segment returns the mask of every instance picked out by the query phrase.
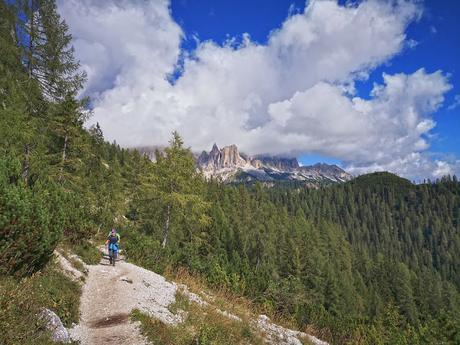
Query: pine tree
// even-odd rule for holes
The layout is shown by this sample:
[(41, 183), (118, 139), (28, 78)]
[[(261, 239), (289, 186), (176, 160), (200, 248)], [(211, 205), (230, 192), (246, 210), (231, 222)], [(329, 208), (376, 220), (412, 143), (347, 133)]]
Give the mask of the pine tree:
[(152, 202), (158, 204), (161, 210), (161, 215), (163, 219), (161, 241), (162, 247), (165, 248), (170, 237), (170, 228), (176, 216), (178, 222), (186, 222), (188, 230), (185, 236), (190, 239), (191, 237), (190, 229), (192, 224), (199, 224), (204, 225), (210, 223), (205, 213), (209, 206), (202, 196), (203, 180), (196, 168), (193, 156), (189, 149), (183, 148), (183, 141), (177, 132), (173, 132), (172, 138), (169, 146), (162, 152), (156, 151), (156, 163), (153, 167), (149, 175), (145, 178), (143, 186), (144, 192), (144, 198), (147, 208)]
[(51, 152), (52, 163), (57, 170), (54, 173), (57, 179), (60, 183), (64, 182), (67, 173), (75, 171), (80, 161), (81, 151), (87, 149), (88, 142), (81, 135), (81, 130), (84, 123), (91, 114), (84, 108), (85, 100), (79, 101), (69, 94), (61, 102), (52, 104), (50, 108), (50, 128), (52, 132), (54, 140), (53, 150)]
[(30, 79), (37, 80), (45, 96), (52, 101), (62, 101), (70, 95), (75, 95), (81, 89), (86, 78), (85, 73), (79, 70), (80, 66), (74, 56), (74, 49), (71, 45), (72, 38), (67, 25), (60, 17), (55, 0), (23, 0), (17, 2), (17, 6), (23, 10), (22, 20), (18, 39), (24, 51), (24, 59)]

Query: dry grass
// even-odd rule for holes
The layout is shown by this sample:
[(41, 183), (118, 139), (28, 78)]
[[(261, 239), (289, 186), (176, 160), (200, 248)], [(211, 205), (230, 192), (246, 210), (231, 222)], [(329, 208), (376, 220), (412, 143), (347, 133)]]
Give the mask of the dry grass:
[[(82, 262), (83, 261), (78, 260), (71, 252), (70, 248), (68, 246), (64, 246), (60, 245), (57, 250), (72, 266), (74, 268), (79, 271), (85, 275), (88, 273)], [(84, 277), (81, 277), (81, 280), (84, 281)]]
[[(180, 268), (173, 271), (169, 266), (165, 271), (164, 276), (169, 280), (186, 285), (190, 291), (198, 295), (204, 300), (217, 307), (222, 310), (225, 310), (242, 318), (256, 318), (262, 314), (266, 315), (275, 323), (286, 328), (295, 330), (299, 330), (297, 326), (294, 318), (287, 318), (286, 316), (275, 313), (271, 307), (267, 305), (261, 305), (256, 303), (248, 298), (236, 294), (224, 288), (216, 289), (208, 286), (205, 279), (196, 274), (192, 274), (185, 268)], [(309, 328), (307, 333), (312, 334), (317, 333), (316, 330)], [(308, 329), (304, 329), (300, 331), (305, 331)]]
[(167, 279), (186, 285), (190, 291), (196, 294), (209, 303), (218, 308), (226, 311), (242, 318), (249, 318), (264, 313), (264, 310), (247, 298), (239, 296), (225, 288), (217, 289), (213, 289), (207, 286), (205, 279), (197, 275), (192, 275), (186, 268), (180, 268), (174, 271), (168, 268), (167, 268), (164, 274)]
[(188, 345), (192, 344), (209, 345), (230, 345), (239, 344), (244, 345), (249, 344), (260, 345), (264, 344), (262, 337), (251, 329), (250, 323), (247, 320), (239, 321), (228, 318), (220, 313), (214, 308), (210, 306), (203, 307), (193, 303), (186, 306), (186, 317), (184, 322), (176, 326), (168, 326), (159, 321), (137, 311), (134, 311), (132, 315), (133, 319), (140, 321), (143, 334), (154, 344), (171, 345)]
[[(164, 271), (164, 276), (169, 280), (186, 285), (190, 291), (196, 294), (209, 303), (216, 309), (226, 311), (245, 320), (257, 319), (258, 316), (262, 314), (267, 315), (271, 321), (283, 327), (304, 332), (308, 334), (312, 334), (324, 338), (324, 334), (311, 325), (307, 325), (304, 329), (299, 329), (294, 318), (288, 318), (284, 315), (276, 314), (269, 305), (261, 305), (256, 303), (248, 298), (240, 296), (224, 288), (217, 289), (209, 287), (206, 282), (206, 279), (196, 274), (192, 274), (185, 268), (181, 268), (174, 270), (169, 267)], [(308, 345), (311, 343), (306, 339), (298, 339), (304, 344)]]
[[(181, 270), (174, 273), (168, 270), (167, 277), (188, 286), (191, 291), (199, 295), (211, 305), (204, 306), (191, 303), (186, 295), (179, 290), (176, 293), (175, 302), (169, 306), (169, 310), (175, 314), (184, 313), (184, 321), (176, 326), (169, 326), (138, 311), (134, 311), (132, 315), (133, 319), (140, 321), (143, 334), (154, 344), (171, 345), (189, 345), (193, 344), (208, 345), (218, 345), (251, 344), (258, 345), (264, 344), (263, 337), (252, 329), (249, 314), (249, 303), (242, 299), (235, 303), (225, 300), (228, 292), (220, 291), (213, 291), (212, 296), (203, 289), (204, 285), (200, 279), (191, 275), (185, 270)], [(241, 320), (236, 320), (222, 314), (219, 310), (224, 310), (240, 316)], [(233, 305), (233, 311), (223, 307)], [(239, 313), (234, 313), (235, 309), (239, 309)]]
[(171, 304), (168, 306), (168, 310), (172, 313), (176, 315), (181, 311), (185, 311), (189, 309), (190, 303), (189, 299), (181, 291), (177, 290), (175, 296), (175, 302)]

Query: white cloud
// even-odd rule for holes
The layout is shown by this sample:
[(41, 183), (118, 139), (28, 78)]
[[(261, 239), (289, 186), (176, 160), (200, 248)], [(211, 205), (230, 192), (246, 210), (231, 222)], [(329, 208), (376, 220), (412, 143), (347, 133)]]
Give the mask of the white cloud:
[(460, 170), (460, 160), (456, 159), (443, 160), (442, 158), (433, 157), (427, 153), (414, 152), (404, 157), (400, 157), (388, 162), (387, 164), (379, 164), (377, 161), (365, 166), (357, 166), (352, 163), (346, 167), (348, 171), (356, 175), (376, 171), (390, 171), (402, 176), (407, 177), (416, 182), (422, 181), (427, 178), (440, 178), (446, 175), (452, 175), (457, 174)]
[(307, 145), (318, 153), (341, 157), (344, 160), (360, 162), (390, 160), (398, 156), (403, 156), (411, 152), (424, 150), (427, 146), (424, 136), (436, 125), (429, 115), (439, 106), (443, 99), (442, 94), (451, 88), (440, 71), (428, 75), (422, 68), (411, 75), (400, 74), (391, 76), (384, 75), (384, 85), (375, 85), (372, 93), (373, 97), (369, 100), (356, 97), (351, 99), (345, 95), (339, 87), (326, 83), (319, 83), (303, 92), (296, 93), (291, 99), (270, 105), (269, 112), (273, 119), (268, 126), (274, 133), (289, 134), (294, 133), (298, 135), (300, 140), (293, 148), (305, 141), (312, 140)]
[(77, 55), (88, 74), (87, 93), (96, 96), (95, 101), (99, 102), (104, 93), (118, 92), (122, 89), (148, 88), (164, 79), (164, 75), (172, 71), (180, 51), (179, 46), (183, 34), (181, 28), (171, 19), (167, 0), (143, 1), (113, 0), (104, 1), (94, 0), (59, 0), (59, 9), (70, 26)]
[(456, 94), (458, 95), (455, 95), (453, 103), (450, 106), (449, 104), (448, 110), (453, 110), (460, 106), (460, 94)]
[(435, 125), (432, 114), (443, 101), (443, 94), (451, 87), (442, 72), (428, 73), (421, 69), (412, 74), (384, 75), (384, 84), (375, 86), (369, 100), (353, 97), (355, 80), (366, 79), (372, 69), (388, 61), (411, 44), (405, 35), (406, 26), (421, 16), (421, 8), (411, 1), (365, 1), (358, 6), (339, 6), (335, 1), (310, 1), (304, 12), (289, 16), (280, 28), (270, 34), (267, 45), (256, 44), (245, 34), (240, 44), (233, 38), (223, 45), (210, 41), (200, 42), (191, 56), (183, 56), (182, 76), (172, 85), (166, 79), (181, 56), (180, 43), (183, 36), (182, 30), (171, 17), (168, 1), (86, 0), (60, 0), (60, 11), (71, 27), (78, 56), (90, 77), (86, 92), (93, 96), (95, 104), (93, 122), (99, 121), (107, 138), (126, 146), (166, 144), (172, 130), (178, 130), (195, 150), (207, 149), (214, 141), (222, 145), (236, 143), (244, 151), (250, 153), (297, 154), (307, 152), (341, 157), (354, 172), (374, 166), (388, 167), (396, 171), (403, 171), (403, 166), (414, 165), (413, 155), (423, 156), (429, 145), (428, 134)]

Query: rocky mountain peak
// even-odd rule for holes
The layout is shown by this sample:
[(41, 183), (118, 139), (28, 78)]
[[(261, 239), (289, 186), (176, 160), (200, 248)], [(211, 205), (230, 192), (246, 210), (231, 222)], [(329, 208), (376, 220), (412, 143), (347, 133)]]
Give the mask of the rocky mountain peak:
[(207, 178), (213, 177), (217, 177), (225, 181), (239, 182), (289, 180), (296, 181), (308, 181), (309, 183), (332, 182), (340, 182), (350, 180), (351, 176), (339, 167), (335, 165), (331, 165), (324, 163), (319, 163), (312, 166), (300, 166), (296, 158), (276, 157), (264, 155), (251, 157), (240, 153), (237, 146), (233, 144), (220, 149), (215, 143), (210, 152), (203, 151), (197, 160), (197, 164)]
[(260, 156), (256, 159), (260, 160), (262, 164), (281, 171), (292, 171), (297, 169), (300, 167), (297, 158), (276, 157), (266, 156)]
[(237, 146), (235, 145), (226, 146), (221, 149), (220, 150), (216, 144), (214, 144), (210, 152), (203, 151), (198, 158), (197, 163), (199, 167), (206, 171), (212, 171), (227, 168), (240, 167), (246, 164), (246, 160), (240, 156)]
[(214, 143), (214, 144), (211, 151), (210, 150), (210, 155), (214, 155), (212, 156), (218, 155), (220, 151), (216, 143)]
[(238, 151), (238, 149), (236, 145), (225, 146), (221, 151), (222, 161), (221, 163), (223, 167), (243, 166), (246, 162), (240, 155)]

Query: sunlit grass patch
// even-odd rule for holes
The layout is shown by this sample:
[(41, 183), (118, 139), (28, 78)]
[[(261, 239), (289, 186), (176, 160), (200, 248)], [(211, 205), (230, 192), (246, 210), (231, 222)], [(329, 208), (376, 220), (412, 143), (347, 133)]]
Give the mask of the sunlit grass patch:
[(299, 336), (299, 339), (302, 344), (303, 345), (315, 345), (312, 342), (305, 338), (300, 338)]
[(177, 290), (175, 296), (175, 302), (174, 302), (168, 306), (168, 310), (172, 312), (170, 313), (176, 314), (180, 311), (186, 311), (188, 310), (190, 305), (190, 301), (186, 295), (182, 292), (179, 290)]
[(205, 279), (195, 274), (191, 274), (186, 268), (181, 268), (174, 270), (168, 268), (165, 272), (165, 275), (167, 279), (186, 285), (189, 290), (199, 296), (205, 301), (220, 309), (228, 312), (242, 318), (253, 317), (262, 312), (259, 307), (246, 298), (238, 295), (224, 288), (216, 289), (211, 289), (207, 284)]
[(97, 247), (88, 241), (84, 241), (76, 244), (65, 241), (59, 245), (57, 249), (74, 267), (80, 271), (84, 272), (84, 268), (81, 262), (73, 257), (73, 255), (77, 255), (81, 260), (84, 264), (91, 265), (98, 264), (102, 258), (102, 254)]
[(201, 306), (195, 303), (186, 304), (180, 300), (175, 308), (183, 310), (186, 309), (187, 313), (184, 322), (174, 326), (167, 325), (136, 310), (132, 314), (133, 319), (141, 322), (141, 329), (143, 333), (153, 344), (176, 345), (185, 345), (194, 344), (207, 345), (264, 344), (262, 338), (254, 332), (248, 320), (238, 321), (221, 314), (217, 310), (210, 306)]

